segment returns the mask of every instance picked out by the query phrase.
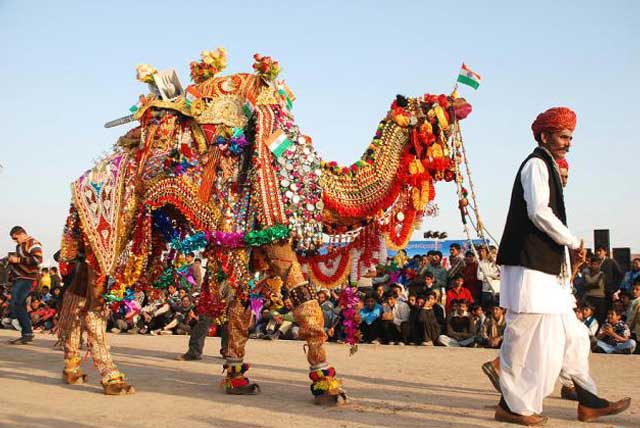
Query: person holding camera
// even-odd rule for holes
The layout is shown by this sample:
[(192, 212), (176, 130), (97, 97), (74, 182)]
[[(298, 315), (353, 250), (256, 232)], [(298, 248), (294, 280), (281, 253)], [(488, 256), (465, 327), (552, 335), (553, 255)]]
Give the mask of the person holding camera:
[(11, 291), (11, 312), (15, 315), (19, 322), (21, 329), (21, 337), (10, 341), (7, 343), (14, 345), (26, 344), (33, 341), (33, 334), (31, 320), (26, 307), (27, 298), (31, 291), (35, 282), (38, 280), (39, 266), (43, 260), (41, 243), (27, 234), (24, 228), (20, 226), (14, 226), (10, 231), (10, 236), (16, 243), (16, 253), (9, 253), (8, 260), (11, 280), (13, 283)]

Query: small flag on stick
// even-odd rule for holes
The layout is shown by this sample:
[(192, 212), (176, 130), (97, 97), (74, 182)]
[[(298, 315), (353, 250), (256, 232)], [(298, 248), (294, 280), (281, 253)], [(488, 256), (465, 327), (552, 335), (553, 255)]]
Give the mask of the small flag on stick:
[(266, 143), (269, 148), (276, 158), (280, 157), (293, 143), (292, 141), (288, 139), (286, 134), (282, 130), (278, 129), (272, 134), (271, 134)]
[(461, 83), (476, 89), (480, 86), (481, 76), (469, 68), (463, 63), (457, 79), (457, 82)]

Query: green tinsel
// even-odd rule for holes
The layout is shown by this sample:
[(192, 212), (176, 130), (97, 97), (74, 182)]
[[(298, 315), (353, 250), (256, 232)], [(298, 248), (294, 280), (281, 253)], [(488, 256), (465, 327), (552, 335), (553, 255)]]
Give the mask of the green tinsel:
[(155, 288), (166, 289), (169, 285), (174, 284), (175, 284), (175, 281), (173, 273), (173, 268), (168, 268), (163, 271), (163, 272), (159, 278), (153, 284)]
[(290, 231), (288, 227), (281, 225), (276, 225), (263, 230), (248, 232), (244, 238), (244, 242), (249, 246), (262, 246), (287, 239), (290, 237)]

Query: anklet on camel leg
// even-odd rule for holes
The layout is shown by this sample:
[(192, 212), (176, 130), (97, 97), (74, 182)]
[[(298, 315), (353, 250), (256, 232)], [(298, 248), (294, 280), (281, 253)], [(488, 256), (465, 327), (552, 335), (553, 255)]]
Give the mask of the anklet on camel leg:
[(313, 395), (315, 404), (322, 405), (330, 405), (345, 404), (349, 401), (345, 392), (342, 388), (342, 381), (336, 377), (335, 369), (325, 364), (310, 367), (309, 378), (313, 381), (310, 387)]
[(259, 385), (255, 383), (251, 383), (247, 377), (243, 375), (250, 367), (248, 363), (243, 363), (242, 360), (235, 360), (227, 359), (227, 361), (223, 366), (223, 372), (226, 371), (226, 377), (224, 381), (225, 392), (228, 394), (237, 395), (255, 395), (261, 392)]

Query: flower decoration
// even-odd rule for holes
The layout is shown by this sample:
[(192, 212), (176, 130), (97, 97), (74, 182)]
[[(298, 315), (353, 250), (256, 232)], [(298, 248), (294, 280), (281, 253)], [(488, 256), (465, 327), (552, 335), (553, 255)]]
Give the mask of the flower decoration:
[(262, 56), (257, 53), (254, 56), (254, 61), (253, 68), (256, 73), (266, 81), (274, 81), (280, 73), (280, 68), (279, 63), (268, 56)]
[(154, 83), (153, 75), (157, 73), (157, 69), (152, 66), (148, 64), (139, 64), (136, 68), (136, 76), (139, 81), (146, 83)]
[(213, 51), (204, 50), (201, 54), (201, 62), (194, 61), (190, 63), (190, 67), (192, 80), (196, 83), (201, 83), (213, 77), (227, 66), (226, 50), (222, 46)]

